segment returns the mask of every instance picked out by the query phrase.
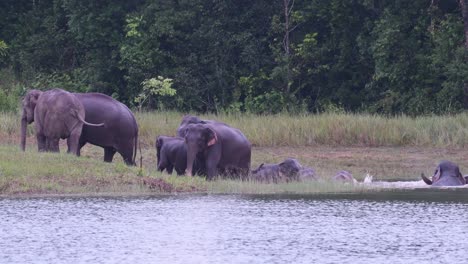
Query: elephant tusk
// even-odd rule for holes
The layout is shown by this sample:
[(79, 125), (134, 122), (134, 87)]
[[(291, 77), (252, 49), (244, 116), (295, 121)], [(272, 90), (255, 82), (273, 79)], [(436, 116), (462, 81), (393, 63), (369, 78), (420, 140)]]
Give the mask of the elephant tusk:
[(432, 185), (433, 182), (424, 175), (424, 173), (422, 173), (421, 176), (422, 180), (428, 185)]

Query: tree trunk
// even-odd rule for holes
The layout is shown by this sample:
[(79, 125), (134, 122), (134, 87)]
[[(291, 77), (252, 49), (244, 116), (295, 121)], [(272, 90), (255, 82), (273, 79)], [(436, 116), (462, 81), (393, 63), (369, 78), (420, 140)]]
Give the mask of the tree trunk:
[(290, 14), (290, 10), (289, 6), (290, 4), (290, 0), (283, 0), (284, 7), (285, 25), (285, 32), (284, 41), (283, 46), (284, 44), (285, 57), (285, 61), (287, 69), (286, 83), (285, 90), (285, 91), (288, 95), (290, 91), (290, 80), (291, 76), (290, 63), (290, 41), (289, 37), (290, 31), (290, 20), (289, 22)]
[[(464, 29), (465, 41), (464, 45), (465, 49), (468, 53), (468, 0), (459, 0), (459, 4), (461, 9), (464, 25)], [(464, 108), (468, 110), (468, 82), (465, 82), (464, 85), (464, 91), (463, 89), (464, 95)]]

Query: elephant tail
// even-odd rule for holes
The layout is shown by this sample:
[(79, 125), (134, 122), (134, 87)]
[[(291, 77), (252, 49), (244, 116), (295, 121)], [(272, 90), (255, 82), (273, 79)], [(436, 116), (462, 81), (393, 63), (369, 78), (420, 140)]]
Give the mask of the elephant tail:
[(141, 146), (138, 140), (138, 128), (136, 128), (135, 138), (134, 139), (134, 143), (133, 158), (132, 158), (135, 165), (136, 165), (136, 159), (138, 147), (139, 147), (140, 151), (140, 168), (142, 168), (142, 162), (143, 158), (141, 153)]
[(86, 125), (90, 126), (99, 127), (104, 126), (104, 123), (96, 124), (89, 123), (84, 120), (80, 115), (76, 113), (76, 115), (80, 122), (81, 122)]

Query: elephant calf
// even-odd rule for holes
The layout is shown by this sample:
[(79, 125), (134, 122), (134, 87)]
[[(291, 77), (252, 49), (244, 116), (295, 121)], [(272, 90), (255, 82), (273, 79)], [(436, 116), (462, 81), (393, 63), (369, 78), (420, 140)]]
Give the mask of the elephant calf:
[(276, 183), (280, 182), (301, 181), (316, 179), (315, 171), (311, 168), (307, 167), (303, 167), (297, 160), (292, 158), (289, 158), (278, 164), (262, 164), (256, 169), (252, 171), (251, 179), (262, 182), (270, 183), (271, 182)]
[(357, 183), (357, 180), (355, 179), (354, 178), (350, 172), (344, 170), (340, 171), (331, 178), (336, 181), (346, 182)]
[[(156, 144), (157, 164), (157, 169), (161, 172), (165, 170), (171, 175), (174, 168), (179, 176), (185, 174), (187, 159), (187, 150), (184, 138), (180, 137), (158, 136), (156, 140)], [(205, 174), (205, 172), (202, 167), (203, 162), (199, 156), (194, 163), (194, 172), (199, 175)]]
[(72, 94), (61, 89), (53, 89), (44, 92), (37, 90), (32, 90), (28, 92), (22, 101), (23, 111), (21, 125), (21, 148), (24, 152), (26, 141), (26, 125), (35, 122), (35, 129), (39, 151), (48, 151), (59, 152), (59, 140), (67, 138), (68, 151), (78, 156), (79, 146), (79, 141), (82, 130), (84, 124), (90, 126), (102, 126), (105, 124), (92, 124), (85, 121), (85, 112), (82, 103)]
[(424, 174), (421, 174), (422, 179), (426, 184), (434, 186), (460, 186), (464, 185), (468, 183), (468, 179), (462, 175), (457, 164), (447, 161), (440, 162), (435, 171), (433, 177), (432, 175), (432, 180), (427, 178)]

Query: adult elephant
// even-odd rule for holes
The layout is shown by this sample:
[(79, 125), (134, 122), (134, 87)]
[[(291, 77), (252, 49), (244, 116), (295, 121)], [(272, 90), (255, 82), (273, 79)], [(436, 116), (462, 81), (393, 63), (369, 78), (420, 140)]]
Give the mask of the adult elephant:
[(432, 175), (432, 180), (427, 178), (424, 174), (421, 174), (422, 179), (426, 184), (434, 186), (461, 186), (466, 184), (467, 182), (465, 178), (461, 173), (458, 166), (454, 163), (449, 161), (440, 162), (435, 171), (433, 177)]
[(205, 166), (208, 180), (212, 180), (216, 175), (221, 174), (235, 176), (246, 176), (249, 171), (251, 159), (251, 144), (242, 132), (223, 123), (217, 122), (205, 123), (190, 124), (186, 125), (183, 131), (187, 149), (187, 163), (186, 174), (192, 177), (193, 165), (197, 155), (201, 155), (205, 162)]
[(135, 160), (137, 151), (138, 135), (138, 126), (135, 117), (128, 107), (109, 96), (99, 93), (76, 93), (74, 94), (83, 105), (85, 112), (85, 121), (93, 123), (105, 123), (104, 127), (94, 127), (84, 126), (79, 141), (79, 147), (78, 156), (80, 153), (80, 149), (87, 143), (89, 143), (104, 148), (104, 162), (112, 162), (114, 154), (117, 152), (121, 154), (125, 163), (129, 165), (135, 165)]
[(92, 124), (85, 121), (85, 112), (82, 103), (72, 94), (61, 89), (53, 89), (44, 92), (37, 90), (32, 90), (28, 92), (22, 101), (23, 112), (21, 126), (21, 149), (25, 151), (26, 135), (26, 130), (27, 124), (34, 122), (37, 141), (39, 151), (46, 151), (59, 152), (59, 140), (67, 138), (68, 152), (78, 155), (79, 140), (82, 130), (84, 124), (88, 126), (97, 127), (101, 127), (105, 124)]

